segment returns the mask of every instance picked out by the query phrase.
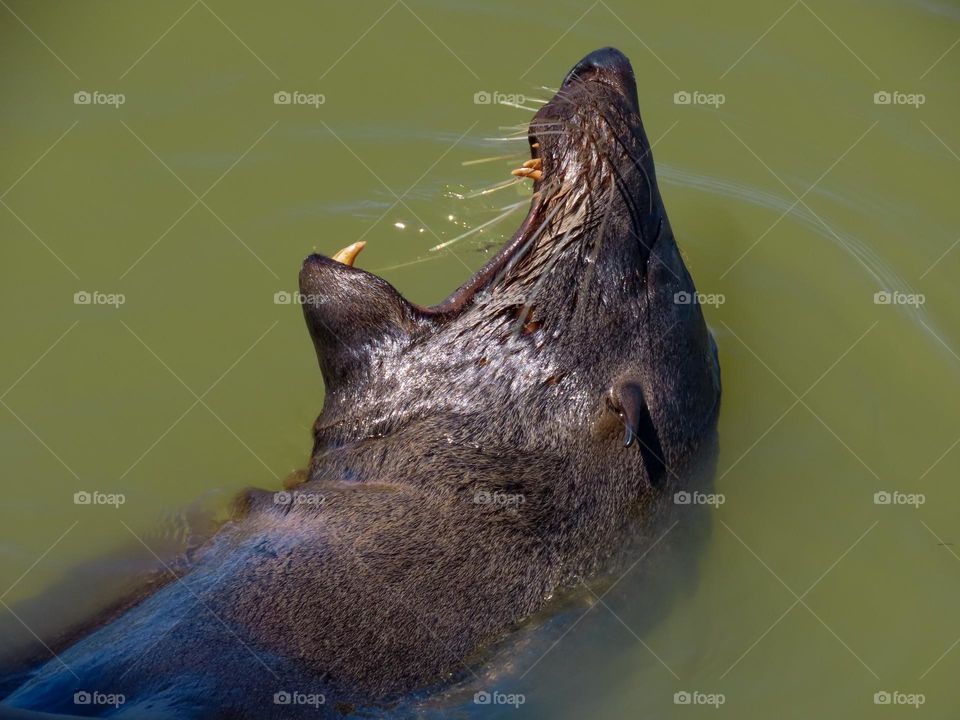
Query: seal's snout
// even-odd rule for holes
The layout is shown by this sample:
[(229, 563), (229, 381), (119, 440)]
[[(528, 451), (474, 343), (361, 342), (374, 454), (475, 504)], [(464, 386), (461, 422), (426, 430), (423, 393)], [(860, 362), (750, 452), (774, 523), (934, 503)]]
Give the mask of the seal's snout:
[(300, 271), (297, 301), (302, 307), (307, 326), (314, 343), (328, 393), (333, 394), (340, 392), (360, 373), (366, 372), (374, 364), (372, 358), (379, 347), (408, 332), (420, 320), (420, 312), (400, 295), (389, 283), (378, 276), (353, 266), (353, 262), (363, 247), (363, 241), (348, 246), (331, 257), (313, 253), (305, 259)]
[(590, 73), (603, 72), (618, 74), (629, 74), (632, 78), (633, 72), (632, 67), (627, 57), (614, 47), (606, 47), (590, 53), (572, 68), (564, 80), (563, 85), (567, 84), (575, 77), (583, 77)]
[(562, 88), (567, 88), (573, 83), (578, 81), (583, 82), (596, 81), (604, 83), (614, 88), (623, 96), (629, 100), (635, 110), (639, 111), (636, 90), (636, 80), (632, 66), (628, 58), (620, 51), (612, 47), (607, 47), (595, 51), (587, 55), (569, 71), (562, 84)]

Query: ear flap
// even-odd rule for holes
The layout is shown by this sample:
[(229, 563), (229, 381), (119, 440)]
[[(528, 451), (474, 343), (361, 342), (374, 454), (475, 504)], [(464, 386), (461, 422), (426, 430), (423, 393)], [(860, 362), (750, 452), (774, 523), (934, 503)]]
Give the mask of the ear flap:
[(628, 380), (616, 382), (611, 389), (609, 397), (610, 407), (619, 417), (625, 428), (624, 444), (627, 448), (636, 442), (642, 455), (650, 477), (651, 484), (658, 484), (666, 468), (664, 453), (656, 429), (654, 425), (639, 382)]
[(372, 357), (378, 347), (400, 339), (420, 324), (419, 311), (382, 278), (325, 256), (314, 254), (305, 260), (300, 273), (301, 302), (307, 326), (314, 343), (328, 393), (333, 392), (369, 369)]

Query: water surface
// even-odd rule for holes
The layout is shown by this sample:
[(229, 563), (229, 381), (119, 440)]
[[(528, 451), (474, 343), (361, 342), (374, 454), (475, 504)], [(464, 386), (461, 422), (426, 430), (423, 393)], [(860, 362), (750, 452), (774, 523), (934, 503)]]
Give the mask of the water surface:
[[(0, 220), (4, 351), (0, 360), (0, 428), (5, 478), (0, 514), (0, 593), (33, 630), (67, 619), (141, 569), (203, 535), (206, 519), (244, 485), (274, 486), (305, 461), (324, 391), (298, 307), (274, 299), (294, 289), (301, 257), (367, 240), (359, 265), (378, 272), (416, 303), (435, 303), (478, 268), (519, 223), (523, 209), (438, 253), (429, 248), (488, 222), (530, 192), (521, 184), (478, 197), (458, 198), (507, 179), (513, 159), (463, 164), (522, 151), (523, 142), (499, 141), (532, 115), (522, 108), (475, 102), (477, 93), (519, 94), (533, 108), (584, 53), (609, 43), (630, 55), (670, 217), (698, 288), (718, 300), (704, 309), (719, 344), (725, 387), (716, 488), (724, 497), (697, 556), (640, 583), (626, 581), (600, 603), (584, 592), (556, 627), (557, 645), (515, 670), (524, 677), (502, 691), (526, 693), (523, 707), (476, 707), (476, 714), (509, 717), (799, 717), (873, 717), (876, 692), (922, 693), (926, 717), (953, 717), (960, 703), (958, 512), (960, 341), (956, 279), (960, 275), (958, 83), (960, 6), (935, 0), (631, 3), (443, 3), (175, 2), (9, 2), (1, 9)], [(39, 647), (32, 634), (9, 613), (1, 625), (10, 645)], [(723, 694), (720, 708), (678, 706), (678, 693)], [(80, 491), (124, 495), (119, 507), (74, 504)], [(123, 94), (123, 105), (75, 104), (77, 92)], [(323, 104), (274, 104), (277, 92), (323, 94)], [(75, 304), (77, 292), (123, 295), (123, 305)], [(876, 504), (875, 494), (921, 494), (922, 505)], [(49, 589), (68, 581), (81, 590), (50, 600)], [(677, 104), (695, 91), (714, 104)]]

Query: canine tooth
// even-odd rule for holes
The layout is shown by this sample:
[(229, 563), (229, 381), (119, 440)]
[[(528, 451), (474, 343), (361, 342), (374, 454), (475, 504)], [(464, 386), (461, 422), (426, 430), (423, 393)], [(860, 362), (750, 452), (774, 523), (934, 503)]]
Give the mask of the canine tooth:
[(540, 148), (540, 144), (538, 143), (534, 143), (530, 146), (535, 149), (539, 149)]
[(359, 241), (348, 246), (342, 249), (333, 256), (332, 259), (348, 266), (353, 266), (357, 255), (362, 251), (366, 244), (366, 241)]
[(531, 167), (521, 167), (511, 171), (511, 174), (517, 177), (524, 177), (531, 178), (535, 180), (541, 180), (543, 176), (542, 170)]
[(541, 169), (542, 165), (542, 158), (534, 158), (523, 163), (523, 168)]

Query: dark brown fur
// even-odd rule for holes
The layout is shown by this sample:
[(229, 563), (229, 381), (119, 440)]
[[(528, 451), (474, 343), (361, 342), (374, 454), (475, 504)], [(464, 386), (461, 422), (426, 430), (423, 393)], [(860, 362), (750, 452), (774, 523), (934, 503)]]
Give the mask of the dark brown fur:
[(125, 693), (131, 717), (293, 717), (318, 711), (272, 703), (275, 691), (323, 692), (330, 714), (338, 702), (374, 707), (450, 681), (561, 589), (601, 571), (633, 526), (650, 518), (666, 494), (677, 487), (715, 427), (720, 392), (715, 350), (698, 305), (675, 303), (675, 292), (696, 292), (680, 256), (658, 191), (650, 148), (639, 117), (632, 69), (622, 54), (609, 48), (585, 57), (531, 124), (531, 143), (545, 170), (527, 220), (506, 248), (444, 304), (428, 309), (409, 303), (382, 279), (316, 254), (305, 261), (300, 277), (307, 321), (327, 388), (306, 481), (291, 489), (293, 502), (279, 504), (273, 492), (251, 490), (241, 499), (238, 514), (199, 554), (188, 573), (62, 655), (80, 681), (52, 662), (7, 699), (14, 706), (68, 712), (77, 687)]

